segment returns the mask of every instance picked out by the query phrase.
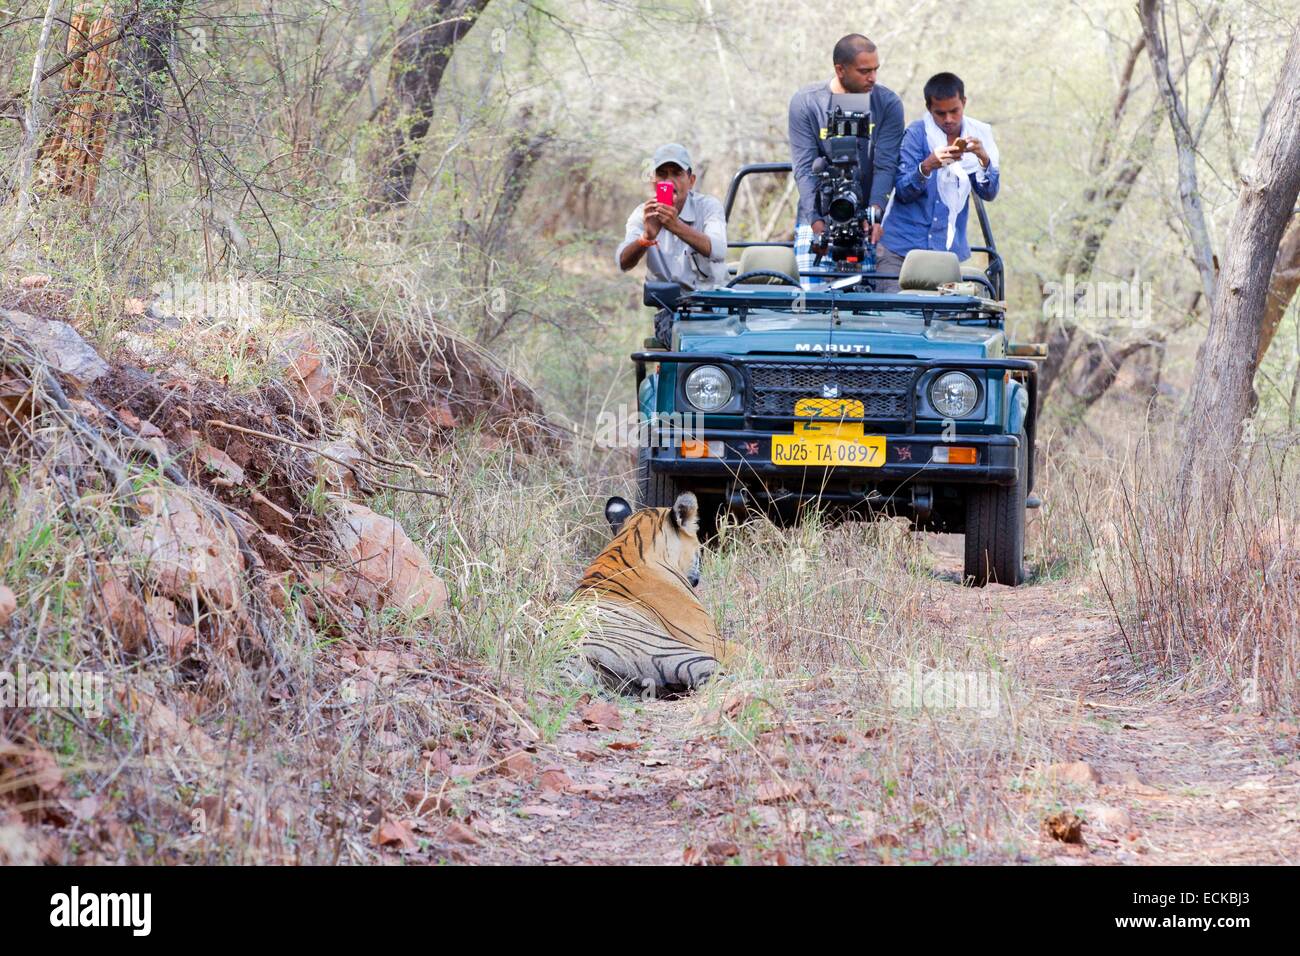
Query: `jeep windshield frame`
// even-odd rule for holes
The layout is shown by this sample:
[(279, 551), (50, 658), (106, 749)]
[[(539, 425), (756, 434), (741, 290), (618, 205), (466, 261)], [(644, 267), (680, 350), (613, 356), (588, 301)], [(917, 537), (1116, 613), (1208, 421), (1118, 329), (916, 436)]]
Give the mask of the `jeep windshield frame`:
[(823, 314), (830, 318), (841, 313), (856, 315), (871, 314), (913, 316), (927, 326), (936, 319), (1001, 327), (1005, 317), (1005, 307), (1000, 303), (974, 296), (936, 293), (868, 293), (840, 290), (810, 291), (787, 286), (739, 287), (692, 292), (679, 299), (674, 310), (680, 318), (694, 321), (726, 318), (734, 315), (743, 322), (753, 314), (796, 314), (804, 316)]

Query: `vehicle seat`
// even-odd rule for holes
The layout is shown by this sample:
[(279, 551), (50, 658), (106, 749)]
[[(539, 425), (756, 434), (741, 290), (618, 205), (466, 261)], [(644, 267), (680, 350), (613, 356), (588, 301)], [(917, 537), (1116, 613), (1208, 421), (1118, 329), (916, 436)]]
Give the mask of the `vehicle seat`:
[[(799, 282), (797, 258), (793, 249), (785, 246), (750, 246), (743, 249), (737, 275), (754, 271), (768, 271), (780, 273), (789, 277), (796, 286)], [(754, 284), (778, 284), (778, 280), (772, 278), (760, 277), (748, 281)]]
[(940, 286), (946, 283), (962, 281), (961, 268), (956, 254), (944, 251), (914, 249), (907, 253), (900, 271), (899, 280), (899, 290), (905, 292), (928, 291), (938, 291)]

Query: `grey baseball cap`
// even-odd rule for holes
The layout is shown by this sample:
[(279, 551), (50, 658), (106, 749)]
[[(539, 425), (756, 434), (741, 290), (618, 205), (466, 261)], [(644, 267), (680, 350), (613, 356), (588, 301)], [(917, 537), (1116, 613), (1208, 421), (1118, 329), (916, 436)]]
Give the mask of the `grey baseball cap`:
[(687, 171), (692, 171), (692, 162), (688, 152), (684, 146), (674, 143), (670, 143), (661, 146), (655, 150), (652, 158), (651, 169), (655, 170), (667, 163), (673, 163)]

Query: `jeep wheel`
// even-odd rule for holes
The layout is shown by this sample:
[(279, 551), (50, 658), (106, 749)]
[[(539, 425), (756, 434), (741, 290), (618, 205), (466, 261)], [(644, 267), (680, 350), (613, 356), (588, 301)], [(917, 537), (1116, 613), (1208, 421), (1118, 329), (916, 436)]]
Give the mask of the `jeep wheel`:
[(649, 449), (639, 447), (637, 455), (638, 508), (655, 507), (672, 507), (681, 491), (675, 479), (669, 474), (654, 471), (650, 466)]
[(703, 542), (711, 541), (717, 534), (724, 499), (720, 495), (703, 493), (691, 487), (690, 483), (679, 480), (668, 474), (656, 472), (650, 467), (648, 450), (639, 448), (637, 473), (638, 483), (638, 507), (671, 507), (679, 495), (688, 491), (695, 493), (698, 501), (700, 520), (699, 538)]
[(1028, 441), (1023, 431), (1019, 434), (1018, 477), (1013, 486), (995, 486), (977, 489), (967, 499), (966, 510), (964, 576), (966, 583), (980, 588), (991, 582), (1017, 586), (1025, 580), (1023, 570), (1026, 494), (1028, 475)]

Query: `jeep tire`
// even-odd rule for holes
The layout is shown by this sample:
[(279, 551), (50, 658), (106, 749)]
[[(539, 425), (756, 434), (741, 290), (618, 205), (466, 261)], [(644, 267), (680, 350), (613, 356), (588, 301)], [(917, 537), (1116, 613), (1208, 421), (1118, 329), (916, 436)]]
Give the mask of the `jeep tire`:
[(982, 487), (975, 490), (968, 496), (966, 504), (964, 582), (975, 587), (982, 587), (991, 582), (1014, 586), (1024, 583), (1023, 565), (1029, 449), (1026, 435), (1022, 430), (1019, 434), (1018, 475), (1015, 485)]
[(676, 479), (672, 475), (655, 471), (651, 468), (648, 449), (640, 448), (637, 456), (638, 507), (671, 507), (681, 493), (690, 491), (696, 494), (699, 507), (700, 522), (699, 537), (702, 542), (709, 542), (717, 535), (723, 503), (722, 497), (697, 491), (689, 482)]
[(649, 448), (638, 448), (637, 456), (638, 508), (657, 507), (672, 507), (681, 491), (676, 480), (669, 474), (652, 470), (650, 462)]

